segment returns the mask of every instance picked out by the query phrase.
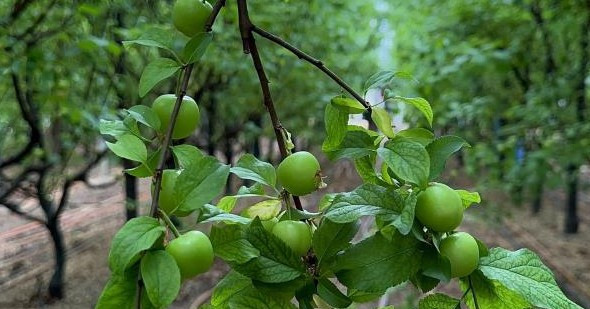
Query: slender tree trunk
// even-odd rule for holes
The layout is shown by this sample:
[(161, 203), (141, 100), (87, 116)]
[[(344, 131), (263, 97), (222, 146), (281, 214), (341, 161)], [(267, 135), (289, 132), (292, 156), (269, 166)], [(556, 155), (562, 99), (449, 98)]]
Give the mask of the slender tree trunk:
[(564, 232), (570, 234), (577, 233), (579, 224), (579, 220), (577, 214), (577, 204), (578, 182), (578, 168), (575, 164), (570, 164), (567, 168), (567, 193), (566, 210)]
[(46, 225), (54, 245), (55, 263), (54, 272), (50, 281), (49, 288), (49, 295), (53, 298), (62, 299), (64, 296), (64, 278), (66, 259), (66, 250), (62, 232), (59, 225), (59, 217), (51, 219)]
[[(135, 177), (127, 173), (126, 172), (124, 176), (125, 180), (125, 190), (126, 212), (126, 219), (129, 220), (137, 216), (137, 181)], [(123, 159), (123, 165), (125, 169), (128, 169), (134, 167), (134, 164), (129, 160)]]
[(213, 137), (215, 134), (215, 128), (216, 108), (216, 104), (211, 104), (208, 109), (208, 115), (207, 132), (208, 136), (207, 145), (207, 151), (209, 155), (214, 156), (215, 152), (215, 144), (213, 141)]
[(533, 214), (538, 214), (540, 211), (542, 207), (542, 200), (544, 189), (544, 181), (545, 177), (542, 177), (542, 181), (540, 181), (534, 185), (533, 192), (534, 196), (531, 205), (531, 209)]

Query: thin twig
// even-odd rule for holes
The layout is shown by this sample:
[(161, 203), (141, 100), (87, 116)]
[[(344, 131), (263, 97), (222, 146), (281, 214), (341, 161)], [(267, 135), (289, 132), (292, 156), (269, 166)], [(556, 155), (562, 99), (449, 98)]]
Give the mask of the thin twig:
[[(280, 122), (278, 115), (276, 111), (270, 90), (269, 83), (264, 67), (262, 63), (258, 49), (253, 36), (252, 32), (255, 27), (250, 20), (248, 12), (246, 0), (238, 0), (239, 25), (243, 43), (244, 45), (244, 52), (250, 55), (257, 73), (263, 97), (263, 102), (269, 114), (277, 141), (282, 159), (285, 159), (289, 154), (285, 139), (284, 128)], [(300, 210), (303, 210), (299, 197), (293, 196), (296, 208)]]
[(472, 283), (471, 276), (472, 275), (468, 276), (469, 287), (471, 290), (474, 302), (474, 305), (476, 309), (479, 309), (479, 306), (477, 300), (475, 289), (474, 290)]
[(271, 33), (254, 25), (252, 25), (250, 30), (286, 49), (295, 54), (298, 58), (306, 61), (313, 65), (323, 72), (350, 94), (365, 107), (371, 112), (371, 106), (365, 99), (341, 78), (323, 64), (323, 62), (302, 51), (278, 36)]
[(21, 210), (19, 206), (10, 202), (6, 201), (1, 201), (0, 204), (4, 206), (11, 211), (16, 214), (26, 219), (43, 224), (45, 224), (44, 220), (35, 216), (29, 214)]
[(170, 229), (176, 238), (180, 237), (180, 233), (171, 220), (166, 214), (165, 212), (160, 209), (158, 209), (158, 215), (163, 219), (166, 224)]

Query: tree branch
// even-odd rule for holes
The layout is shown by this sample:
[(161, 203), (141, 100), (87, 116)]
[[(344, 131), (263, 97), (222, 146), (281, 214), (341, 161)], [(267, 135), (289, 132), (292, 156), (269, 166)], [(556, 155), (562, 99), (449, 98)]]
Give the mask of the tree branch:
[(26, 146), (20, 151), (12, 157), (0, 162), (0, 168), (2, 168), (21, 162), (35, 147), (40, 145), (41, 139), (41, 134), (38, 126), (36, 117), (27, 98), (24, 94), (18, 76), (12, 72), (11, 76), (17, 102), (22, 116), (27, 123), (31, 131), (29, 140)]
[[(263, 102), (270, 116), (282, 159), (286, 158), (289, 154), (285, 139), (284, 128), (280, 122), (278, 115), (275, 108), (269, 86), (269, 82), (262, 63), (259, 52), (252, 33), (255, 27), (251, 22), (248, 13), (246, 0), (238, 0), (239, 25), (243, 43), (245, 48), (244, 52), (250, 54), (256, 71), (257, 73), (263, 97)], [(297, 209), (303, 210), (299, 197), (293, 196), (294, 201)]]
[(57, 2), (57, 0), (52, 0), (52, 1), (35, 20), (28, 28), (21, 33), (13, 37), (18, 40), (21, 40), (28, 35), (33, 33), (39, 25), (46, 18), (48, 14), (55, 5)]
[(10, 202), (6, 201), (2, 201), (0, 204), (4, 206), (12, 212), (26, 219), (43, 224), (45, 224), (44, 220), (35, 216), (29, 214), (21, 210), (19, 206)]
[(335, 82), (344, 89), (350, 94), (365, 107), (370, 111), (371, 107), (369, 103), (357, 92), (350, 86), (341, 78), (328, 68), (324, 65), (322, 61), (315, 58), (304, 52), (277, 36), (256, 26), (257, 25), (251, 25), (251, 31), (252, 31), (267, 39), (276, 44), (288, 50), (294, 54), (300, 59), (304, 60), (313, 65), (323, 72), (328, 76)]

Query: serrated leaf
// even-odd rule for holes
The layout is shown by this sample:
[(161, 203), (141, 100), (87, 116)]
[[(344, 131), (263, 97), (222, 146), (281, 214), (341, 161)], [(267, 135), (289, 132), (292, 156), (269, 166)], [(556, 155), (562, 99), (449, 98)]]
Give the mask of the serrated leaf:
[(184, 169), (182, 171), (178, 177), (175, 188), (175, 192), (178, 204), (178, 211), (182, 213), (191, 212), (201, 207), (212, 200), (222, 192), (226, 184), (230, 169), (228, 165), (222, 164), (215, 158), (210, 156), (202, 156)]
[(238, 298), (240, 294), (246, 291), (253, 286), (250, 278), (242, 275), (235, 271), (231, 270), (224, 278), (219, 281), (214, 290), (212, 294), (211, 301), (212, 306), (227, 306), (227, 303), (232, 299)]
[(330, 104), (327, 104), (325, 111), (324, 120), (326, 133), (326, 137), (322, 145), (322, 151), (327, 152), (337, 150), (340, 143), (344, 140), (347, 130), (348, 114), (334, 107)]
[(340, 143), (330, 150), (324, 150), (324, 152), (330, 160), (336, 160), (344, 158), (355, 159), (370, 155), (374, 155), (377, 148), (375, 141), (377, 137), (377, 133), (357, 126), (348, 126), (343, 138)]
[(116, 137), (129, 134), (133, 134), (123, 121), (119, 120), (110, 120), (100, 119), (99, 126), (100, 134), (106, 135), (110, 135)]
[(169, 306), (175, 299), (179, 292), (181, 281), (180, 271), (173, 257), (167, 252), (163, 250), (148, 251), (141, 260), (141, 274), (146, 291), (150, 301), (155, 307), (160, 308)]
[(461, 198), (464, 209), (465, 209), (469, 208), (472, 204), (473, 203), (481, 203), (481, 198), (478, 192), (471, 192), (464, 190), (455, 190), (459, 195)]
[(139, 96), (143, 97), (155, 86), (161, 81), (175, 74), (179, 70), (181, 66), (175, 61), (171, 59), (167, 58), (159, 58), (149, 63), (144, 69), (141, 75), (139, 83)]
[(376, 185), (382, 184), (382, 182), (375, 171), (374, 168), (376, 160), (376, 155), (374, 154), (372, 155), (364, 156), (360, 158), (354, 159), (354, 165), (357, 172), (363, 181), (365, 183), (378, 184)]
[(386, 136), (392, 139), (395, 135), (392, 124), (392, 120), (389, 114), (385, 109), (378, 107), (372, 107), (371, 117), (372, 119), (380, 131)]
[(230, 171), (242, 179), (247, 179), (264, 184), (270, 187), (274, 188), (276, 181), (276, 175), (275, 168), (269, 163), (258, 160), (257, 158), (250, 154), (244, 154), (238, 161), (235, 167), (232, 167)]
[(406, 138), (415, 142), (417, 142), (426, 147), (429, 144), (435, 139), (434, 133), (426, 129), (422, 128), (411, 128), (409, 129), (403, 130), (398, 132), (397, 135)]
[(436, 293), (428, 295), (420, 300), (419, 305), (419, 309), (456, 309), (460, 301), (445, 294)]
[(138, 137), (131, 135), (123, 135), (118, 137), (118, 140), (114, 143), (106, 142), (107, 147), (116, 155), (120, 157), (139, 162), (146, 162), (147, 158), (147, 149), (144, 143)]
[(330, 104), (341, 111), (348, 114), (361, 114), (365, 112), (366, 108), (358, 101), (353, 99), (340, 96), (337, 96), (331, 99)]
[(394, 234), (392, 240), (389, 240), (379, 233), (365, 239), (347, 250), (335, 260), (333, 268), (339, 281), (349, 288), (367, 292), (381, 292), (390, 288), (407, 280), (418, 271), (421, 259), (421, 253), (418, 242), (413, 236), (404, 236), (400, 234)]
[(273, 234), (269, 233), (262, 225), (259, 219), (255, 219), (246, 230), (246, 240), (255, 248), (260, 252), (260, 256), (253, 259), (244, 264), (238, 265), (233, 265), (233, 269), (255, 280), (267, 283), (280, 283), (290, 281), (302, 276), (305, 271), (302, 262), (292, 251), (287, 245)]
[(250, 288), (235, 296), (229, 301), (229, 309), (295, 309), (296, 307), (289, 300), (273, 297), (258, 290), (254, 288)]
[(205, 204), (200, 210), (199, 214), (198, 223), (215, 222), (219, 222), (219, 221), (236, 223), (243, 224), (247, 224), (251, 222), (251, 220), (247, 218), (226, 212), (214, 206), (209, 204)]
[(210, 32), (203, 32), (197, 34), (188, 41), (184, 48), (182, 52), (183, 58), (186, 64), (196, 63), (204, 54), (207, 48), (212, 41), (214, 35)]
[(440, 282), (440, 280), (426, 276), (420, 272), (411, 277), (410, 279), (412, 283), (416, 287), (424, 293), (426, 293), (434, 289)]
[[(525, 299), (516, 293), (508, 289), (497, 281), (486, 279), (479, 271), (475, 271), (470, 276), (472, 284), (472, 289), (465, 297), (465, 302), (469, 308), (475, 308), (473, 297), (473, 293), (475, 292), (479, 308), (510, 309), (528, 309), (532, 307)], [(466, 291), (469, 287), (468, 279), (464, 278), (460, 281), (462, 290)]]
[(172, 147), (172, 152), (176, 160), (177, 165), (181, 168), (185, 168), (194, 163), (198, 164), (204, 155), (198, 148), (192, 145), (183, 144)]
[(372, 75), (365, 83), (363, 88), (366, 93), (369, 89), (378, 88), (389, 88), (392, 84), (395, 79), (401, 79), (414, 80), (412, 76), (408, 72), (400, 71), (395, 71), (387, 70), (385, 71), (381, 71)]
[(445, 164), (447, 159), (454, 153), (459, 150), (464, 146), (470, 146), (464, 139), (456, 136), (448, 135), (436, 139), (427, 146), (426, 145), (426, 149), (430, 157), (430, 171), (429, 180), (432, 180), (436, 178), (441, 174), (444, 169)]
[(123, 45), (126, 47), (135, 44), (150, 47), (155, 47), (163, 49), (169, 52), (177, 59), (179, 59), (174, 50), (174, 42), (175, 38), (173, 34), (174, 32), (167, 29), (156, 27), (150, 27), (143, 30), (141, 35), (138, 39), (134, 40), (127, 41), (123, 41)]
[(127, 110), (129, 114), (133, 119), (155, 130), (160, 130), (160, 121), (158, 117), (151, 107), (143, 105), (136, 105)]
[(247, 208), (243, 213), (249, 218), (253, 218), (257, 217), (261, 220), (269, 220), (277, 216), (281, 209), (281, 200), (277, 199), (270, 199), (272, 200), (267, 200), (259, 202)]
[(154, 175), (161, 153), (162, 151), (158, 150), (149, 155), (147, 161), (133, 168), (123, 170), (127, 173), (135, 177), (141, 178), (150, 177)]
[(321, 278), (318, 283), (317, 290), (319, 296), (330, 305), (335, 308), (345, 308), (349, 306), (352, 302), (349, 298), (340, 291), (332, 282), (325, 278)]
[(414, 98), (404, 97), (399, 96), (395, 96), (391, 98), (397, 101), (400, 101), (413, 106), (419, 110), (424, 116), (431, 127), (432, 127), (433, 117), (433, 112), (429, 102), (423, 98), (418, 97)]
[(384, 147), (377, 150), (378, 155), (380, 156), (392, 171), (400, 178), (408, 182), (424, 187), (427, 185), (430, 166), (430, 159), (426, 150), (423, 146), (418, 143), (402, 138), (397, 137), (386, 143)]
[(109, 255), (109, 267), (114, 274), (122, 274), (137, 258), (141, 252), (150, 248), (165, 232), (165, 227), (161, 226), (157, 219), (149, 217), (139, 217), (130, 220), (117, 232), (113, 239)]
[(429, 245), (423, 252), (422, 264), (421, 269), (422, 269), (421, 273), (426, 276), (437, 279), (444, 282), (448, 282), (451, 278), (451, 266), (449, 260), (441, 255), (439, 253), (436, 249)]
[(508, 289), (518, 294), (528, 301), (531, 305), (542, 308), (582, 308), (566, 298), (558, 286), (550, 269), (544, 265), (537, 255), (528, 249), (521, 249), (513, 252), (500, 248), (494, 248), (489, 251), (489, 255), (480, 259), (479, 269), (486, 278), (497, 281)]
[(279, 219), (280, 221), (289, 220), (298, 221), (311, 219), (320, 217), (322, 215), (321, 213), (309, 212), (305, 210), (305, 209), (301, 211), (293, 207), (288, 207), (282, 214)]
[(259, 251), (250, 244), (245, 238), (245, 227), (242, 225), (224, 225), (220, 226), (214, 225), (211, 230), (210, 234), (210, 238), (214, 251), (215, 255), (229, 263), (243, 264), (259, 256)]
[(105, 286), (96, 304), (95, 309), (109, 309), (113, 308), (130, 309), (135, 308), (135, 301), (137, 285), (138, 271), (139, 273), (138, 266), (130, 269), (123, 274), (110, 276), (111, 277)]
[(399, 214), (403, 206), (397, 202), (404, 199), (395, 196), (399, 195), (394, 190), (370, 184), (364, 184), (353, 191), (336, 195), (330, 206), (324, 213), (325, 217), (336, 223), (341, 223), (352, 222), (364, 216), (373, 215), (380, 215), (390, 220), (394, 220)]
[(392, 224), (396, 227), (401, 234), (406, 235), (411, 231), (413, 224), (415, 216), (415, 208), (417, 201), (417, 194), (409, 194), (404, 200), (404, 205), (402, 210), (399, 216), (394, 220)]
[(358, 231), (360, 225), (357, 221), (341, 224), (335, 223), (326, 218), (324, 218), (318, 228), (313, 234), (312, 245), (313, 249), (318, 261), (317, 264), (321, 267), (332, 259), (339, 252), (349, 247), (351, 241)]

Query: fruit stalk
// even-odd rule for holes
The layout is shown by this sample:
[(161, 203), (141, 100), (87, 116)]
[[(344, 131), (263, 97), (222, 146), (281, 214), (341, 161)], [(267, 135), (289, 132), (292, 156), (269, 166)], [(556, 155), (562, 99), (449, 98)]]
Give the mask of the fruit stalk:
[(178, 230), (170, 219), (166, 214), (165, 212), (159, 209), (158, 211), (158, 215), (163, 219), (166, 224), (170, 229), (176, 238), (177, 238), (181, 235), (180, 234)]

